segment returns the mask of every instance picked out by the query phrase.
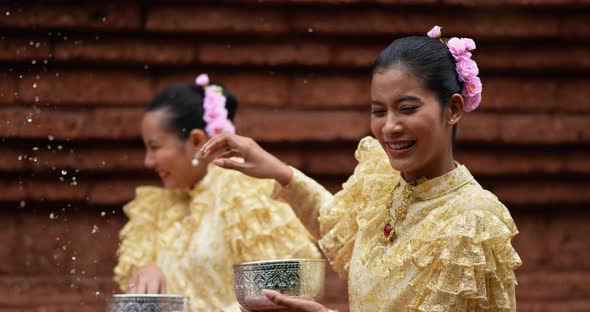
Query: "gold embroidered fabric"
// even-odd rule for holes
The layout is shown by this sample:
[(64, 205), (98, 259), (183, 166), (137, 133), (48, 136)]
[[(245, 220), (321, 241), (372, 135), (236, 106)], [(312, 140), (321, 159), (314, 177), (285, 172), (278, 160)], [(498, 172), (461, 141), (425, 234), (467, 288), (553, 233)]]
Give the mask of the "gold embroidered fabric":
[[(388, 213), (402, 198), (402, 190), (409, 184), (390, 166), (387, 156), (374, 138), (365, 138), (360, 143), (355, 155), (359, 163), (352, 175), (337, 194), (332, 195), (313, 180), (296, 170), (292, 181), (285, 188), (275, 185), (274, 196), (288, 202), (318, 239), (320, 247), (336, 271), (344, 278), (348, 277), (350, 311), (509, 311), (515, 309), (515, 269), (522, 264), (510, 241), (518, 232), (507, 208), (492, 194), (481, 187), (474, 179), (465, 166), (459, 165), (449, 173), (411, 187), (413, 192), (405, 219), (394, 222), (396, 237), (392, 243), (383, 243), (383, 228)], [(392, 207), (388, 207), (392, 194), (394, 199)]]
[(118, 253), (118, 263), (114, 270), (116, 280), (123, 291), (135, 269), (146, 264), (157, 264), (165, 275), (168, 294), (182, 294), (189, 297), (192, 311), (240, 311), (234, 293), (232, 263), (270, 259), (299, 258), (321, 258), (320, 254), (311, 236), (286, 204), (270, 199), (268, 195), (272, 188), (272, 181), (253, 179), (239, 173), (210, 166), (207, 176), (192, 190), (167, 190), (156, 187), (141, 187), (137, 189), (135, 199), (123, 208), (129, 220), (120, 233), (121, 243)]

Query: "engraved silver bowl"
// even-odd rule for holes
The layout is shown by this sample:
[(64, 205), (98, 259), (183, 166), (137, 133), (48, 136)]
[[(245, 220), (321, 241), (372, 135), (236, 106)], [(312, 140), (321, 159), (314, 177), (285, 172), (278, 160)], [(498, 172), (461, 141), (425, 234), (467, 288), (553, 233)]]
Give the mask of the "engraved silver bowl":
[(262, 293), (263, 290), (268, 289), (275, 290), (286, 295), (317, 300), (322, 298), (324, 289), (325, 260), (317, 259), (287, 259), (283, 260), (271, 260), (241, 263), (233, 265), (234, 281), (235, 292), (239, 303), (243, 307), (249, 310), (270, 310), (283, 308), (268, 300)]
[(106, 312), (190, 312), (189, 305), (189, 301), (186, 297), (179, 295), (144, 294), (114, 294), (107, 301)]

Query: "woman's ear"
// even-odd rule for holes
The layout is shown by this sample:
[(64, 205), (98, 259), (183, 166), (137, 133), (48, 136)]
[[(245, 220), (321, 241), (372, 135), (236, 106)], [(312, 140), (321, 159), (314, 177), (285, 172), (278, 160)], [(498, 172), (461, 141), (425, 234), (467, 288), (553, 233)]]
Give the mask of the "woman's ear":
[(194, 151), (199, 151), (202, 146), (208, 141), (208, 137), (202, 129), (193, 129), (190, 133), (187, 142)]
[(458, 95), (457, 93), (452, 95), (448, 108), (447, 115), (447, 120), (448, 124), (452, 126), (458, 123), (462, 116), (464, 111), (464, 101), (463, 97), (459, 94)]

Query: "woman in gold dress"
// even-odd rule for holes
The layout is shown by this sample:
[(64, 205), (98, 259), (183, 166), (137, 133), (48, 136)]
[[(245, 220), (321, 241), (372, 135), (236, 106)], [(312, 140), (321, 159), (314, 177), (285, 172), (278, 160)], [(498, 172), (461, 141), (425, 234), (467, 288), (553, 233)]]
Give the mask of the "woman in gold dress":
[(165, 187), (142, 186), (137, 189), (136, 198), (123, 208), (129, 220), (120, 233), (122, 239), (118, 253), (118, 263), (115, 269), (115, 279), (123, 291), (142, 294), (179, 294), (189, 297), (192, 311), (240, 311), (233, 289), (232, 263), (270, 259), (295, 258), (317, 258), (321, 256), (311, 236), (286, 204), (268, 198), (273, 186), (273, 181), (255, 179), (210, 165), (206, 160), (199, 160), (197, 151), (213, 136), (222, 132), (233, 132), (232, 120), (237, 106), (234, 96), (221, 86), (209, 84), (207, 76), (200, 75), (197, 84), (175, 84), (156, 95), (147, 108), (142, 121), (141, 130), (146, 149), (145, 165), (157, 172)]
[[(465, 166), (455, 162), (453, 155), (453, 144), (457, 125), (464, 113), (475, 109), (481, 100), (481, 86), (477, 66), (470, 56), (475, 47), (473, 40), (464, 38), (441, 39), (439, 29), (435, 28), (426, 36), (415, 36), (398, 39), (381, 52), (374, 65), (371, 86), (371, 129), (374, 137), (362, 138), (355, 154), (358, 164), (352, 176), (343, 185), (343, 189), (334, 195), (296, 169), (289, 167), (262, 149), (251, 139), (229, 134), (216, 137), (203, 147), (203, 157), (210, 160), (218, 150), (226, 150), (245, 159), (243, 164), (221, 157), (213, 161), (218, 166), (239, 171), (251, 176), (276, 180), (274, 196), (288, 203), (318, 241), (320, 247), (335, 271), (348, 280), (350, 309), (356, 311), (515, 311), (515, 269), (522, 263), (510, 241), (518, 232), (509, 212), (496, 196), (481, 187)], [(285, 296), (273, 291), (265, 291), (269, 299), (294, 311), (330, 311), (318, 303)]]

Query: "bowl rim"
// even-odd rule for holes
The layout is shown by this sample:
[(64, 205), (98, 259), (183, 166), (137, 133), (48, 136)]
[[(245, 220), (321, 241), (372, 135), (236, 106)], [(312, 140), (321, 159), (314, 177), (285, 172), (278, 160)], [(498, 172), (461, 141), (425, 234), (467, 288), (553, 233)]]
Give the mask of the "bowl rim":
[(177, 299), (186, 299), (187, 297), (183, 295), (177, 294), (112, 294), (111, 297), (114, 298), (148, 298)]
[(252, 265), (265, 264), (289, 263), (293, 263), (314, 262), (318, 262), (325, 263), (326, 261), (327, 260), (323, 259), (301, 258), (295, 258), (291, 259), (280, 259), (266, 260), (262, 260), (233, 264), (233, 268)]

